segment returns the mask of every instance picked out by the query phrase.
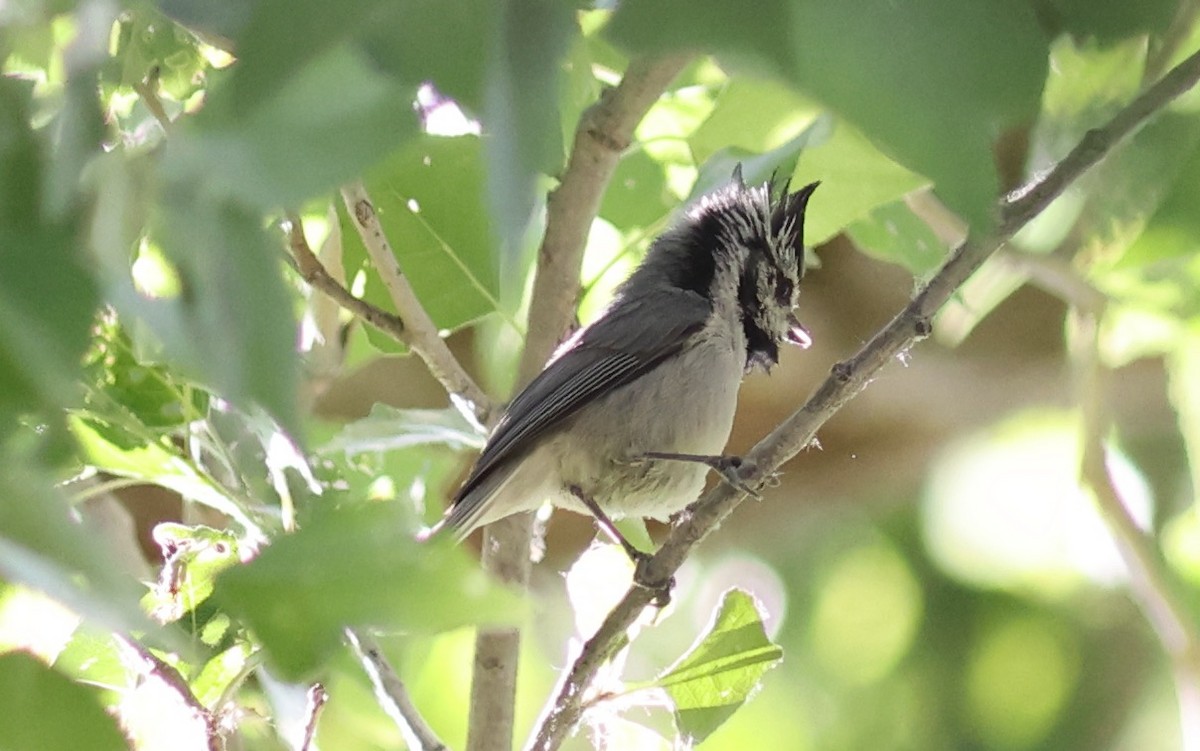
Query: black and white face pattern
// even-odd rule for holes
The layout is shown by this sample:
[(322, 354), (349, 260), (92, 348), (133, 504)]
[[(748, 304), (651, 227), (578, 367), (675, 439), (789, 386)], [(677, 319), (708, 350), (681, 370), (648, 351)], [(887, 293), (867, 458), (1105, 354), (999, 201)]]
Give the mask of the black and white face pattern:
[(718, 232), (720, 245), (735, 249), (739, 269), (737, 295), (747, 346), (746, 370), (758, 366), (769, 370), (778, 360), (780, 343), (786, 341), (807, 347), (807, 335), (792, 312), (797, 305), (799, 285), (804, 272), (803, 226), (805, 207), (817, 182), (789, 194), (787, 183), (778, 189), (773, 181), (749, 188), (741, 181), (740, 170), (729, 187), (700, 202), (693, 212), (707, 214), (707, 224)]

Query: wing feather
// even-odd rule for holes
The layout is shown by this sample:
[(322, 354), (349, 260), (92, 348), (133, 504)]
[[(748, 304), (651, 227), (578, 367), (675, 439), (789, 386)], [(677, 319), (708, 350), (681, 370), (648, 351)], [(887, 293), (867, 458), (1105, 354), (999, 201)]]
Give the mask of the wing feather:
[(470, 519), (478, 517), (492, 492), (491, 476), (508, 460), (521, 456), (542, 436), (586, 405), (648, 372), (681, 350), (689, 338), (703, 327), (710, 310), (710, 304), (696, 293), (670, 289), (650, 298), (617, 305), (581, 334), (575, 346), (553, 361), (515, 398), (498, 424), (467, 479), (457, 493), (447, 523), (459, 528)]

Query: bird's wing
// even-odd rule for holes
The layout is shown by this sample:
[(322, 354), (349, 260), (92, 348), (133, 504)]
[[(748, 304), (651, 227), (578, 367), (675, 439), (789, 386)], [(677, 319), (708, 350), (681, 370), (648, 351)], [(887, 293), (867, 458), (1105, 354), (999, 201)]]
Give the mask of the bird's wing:
[(490, 493), (475, 493), (506, 460), (519, 456), (534, 445), (536, 440), (582, 407), (613, 390), (634, 380), (681, 350), (688, 337), (703, 327), (711, 308), (705, 299), (692, 292), (669, 290), (659, 294), (618, 305), (582, 333), (578, 342), (546, 367), (511, 403), (495, 429), (469, 476), (457, 493), (446, 521), (451, 527), (459, 527), (475, 515)]

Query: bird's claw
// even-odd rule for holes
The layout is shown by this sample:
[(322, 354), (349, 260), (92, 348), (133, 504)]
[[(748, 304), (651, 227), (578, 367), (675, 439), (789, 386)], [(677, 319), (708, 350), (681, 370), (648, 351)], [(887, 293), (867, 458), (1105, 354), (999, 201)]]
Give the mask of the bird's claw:
[(762, 495), (756, 488), (745, 482), (742, 478), (742, 471), (751, 472), (756, 468), (753, 462), (749, 462), (738, 456), (721, 456), (716, 458), (711, 465), (725, 483), (729, 485), (737, 491), (745, 493), (756, 500), (762, 501)]
[(671, 603), (671, 593), (675, 585), (675, 576), (670, 576), (666, 581), (656, 580), (650, 576), (648, 568), (653, 556), (639, 551), (634, 559), (635, 563), (633, 578), (633, 583), (637, 586), (652, 592), (652, 604), (661, 610)]

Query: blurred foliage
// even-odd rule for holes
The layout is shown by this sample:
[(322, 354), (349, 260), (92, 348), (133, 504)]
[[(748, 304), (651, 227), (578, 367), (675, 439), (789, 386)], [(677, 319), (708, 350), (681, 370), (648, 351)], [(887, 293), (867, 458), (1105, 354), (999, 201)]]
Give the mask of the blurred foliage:
[[(572, 640), (586, 639), (630, 581), (627, 560), (599, 545), (526, 598), (487, 582), (463, 548), (413, 540), (432, 521), (481, 431), (406, 375), (395, 404), (341, 413), (323, 406), (333, 396), (358, 393), (353, 379), (404, 347), (331, 307), (291, 270), (280, 226), (287, 211), (302, 216), (314, 249), (353, 293), (386, 310), (391, 303), (336, 192), (340, 183), (362, 176), (404, 271), (439, 329), (472, 335), (477, 369), (508, 384), (545, 206), (583, 111), (620, 77), (631, 56), (686, 49), (699, 53), (643, 120), (604, 197), (586, 249), (581, 317), (592, 317), (682, 203), (722, 183), (740, 162), (748, 180), (823, 181), (808, 210), (807, 241), (866, 256), (920, 283), (967, 231), (987, 229), (997, 196), (1047, 168), (1200, 42), (1194, 4), (1174, 0), (772, 1), (749, 7), (717, 0), (631, 0), (598, 8), (553, 0), (403, 0), (108, 3), (31, 0), (0, 5), (0, 718), (0, 748), (206, 748), (208, 728), (220, 728), (233, 749), (298, 748), (307, 684), (320, 679), (332, 697), (317, 723), (324, 749), (403, 748), (403, 741), (341, 638), (344, 627), (374, 628), (435, 730), (461, 747), (475, 623), (514, 623), (525, 629), (517, 732), (531, 728)], [(773, 533), (724, 538), (681, 571), (673, 606), (637, 631), (599, 678), (576, 747), (744, 749), (1164, 749), (1194, 747), (1200, 734), (1174, 702), (1171, 663), (1128, 595), (1130, 581), (1105, 517), (1079, 483), (1081, 395), (1007, 405), (983, 425), (958, 424), (941, 435), (914, 483), (883, 481), (814, 511), (773, 502)], [(1120, 378), (1148, 366), (1160, 380), (1131, 407), (1106, 392), (1099, 400), (1117, 415), (1105, 435), (1113, 483), (1193, 619), (1200, 593), (1200, 93), (1172, 105), (1071, 188), (974, 277), (935, 323), (946, 348), (989, 326), (1015, 294), (1036, 285), (1099, 317), (1100, 364)], [(1000, 353), (988, 367), (1016, 378), (1029, 364)], [(1077, 337), (1060, 317), (1038, 322), (1065, 346)], [(927, 382), (921, 390), (950, 399), (950, 384)]]

